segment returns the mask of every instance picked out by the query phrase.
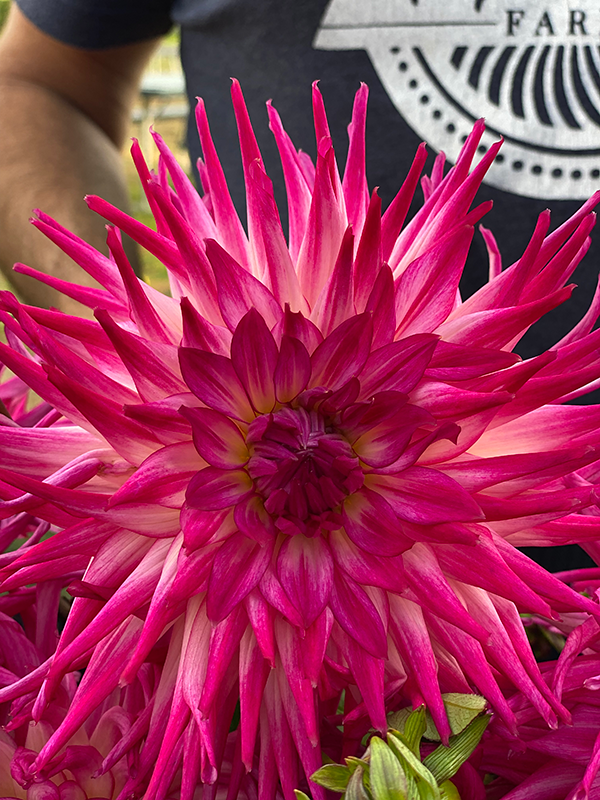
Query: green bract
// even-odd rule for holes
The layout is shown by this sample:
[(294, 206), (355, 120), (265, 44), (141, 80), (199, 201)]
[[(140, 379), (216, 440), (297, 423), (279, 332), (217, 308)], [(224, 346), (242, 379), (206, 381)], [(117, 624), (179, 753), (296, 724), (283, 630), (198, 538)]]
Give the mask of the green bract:
[[(452, 693), (443, 695), (444, 703), (452, 732), (448, 745), (441, 744), (422, 761), (421, 756), (422, 737), (439, 742), (440, 737), (424, 705), (415, 710), (403, 709), (390, 716), (386, 740), (373, 735), (362, 759), (347, 757), (345, 765), (326, 764), (311, 776), (311, 780), (330, 790), (343, 793), (344, 800), (461, 800), (457, 788), (450, 780), (469, 757), (481, 739), (489, 721), (485, 699), (479, 696)], [(309, 800), (303, 792), (296, 791), (297, 800)]]

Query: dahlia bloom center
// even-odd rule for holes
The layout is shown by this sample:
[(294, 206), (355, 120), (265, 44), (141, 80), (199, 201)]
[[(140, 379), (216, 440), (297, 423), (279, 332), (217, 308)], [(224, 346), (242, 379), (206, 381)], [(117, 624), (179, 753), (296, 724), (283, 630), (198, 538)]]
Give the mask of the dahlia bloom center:
[[(250, 456), (247, 467), (257, 492), (265, 500), (265, 508), (271, 514), (297, 523), (332, 521), (331, 514), (347, 496), (358, 490), (363, 484), (364, 478), (358, 457), (345, 437), (318, 411), (312, 410), (284, 408), (271, 414), (258, 417), (250, 424), (247, 439)], [(300, 524), (299, 529), (305, 532), (304, 525)]]

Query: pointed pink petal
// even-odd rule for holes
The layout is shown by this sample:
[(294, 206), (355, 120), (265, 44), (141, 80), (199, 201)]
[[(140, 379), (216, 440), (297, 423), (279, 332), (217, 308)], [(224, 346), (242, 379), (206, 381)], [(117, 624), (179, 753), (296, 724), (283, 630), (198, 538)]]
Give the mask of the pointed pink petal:
[(325, 337), (340, 324), (354, 314), (354, 304), (352, 300), (352, 264), (354, 248), (354, 239), (351, 227), (348, 227), (342, 241), (335, 266), (329, 278), (320, 293), (311, 314), (311, 318)]
[(213, 623), (221, 622), (233, 610), (260, 581), (271, 559), (273, 545), (261, 545), (240, 533), (236, 533), (225, 542), (215, 557), (209, 583), (207, 598), (207, 615)]
[(141, 334), (148, 339), (166, 344), (178, 344), (177, 338), (165, 324), (143, 290), (141, 281), (136, 275), (127, 257), (123, 248), (120, 235), (113, 226), (107, 226), (107, 244), (118, 268), (126, 290), (132, 319), (136, 324)]
[(240, 420), (250, 422), (255, 416), (244, 388), (234, 370), (233, 365), (229, 359), (212, 353), (199, 350), (193, 348), (181, 347), (179, 353), (181, 368), (184, 379), (194, 394), (208, 406), (216, 410)]
[(270, 329), (282, 319), (283, 313), (281, 307), (265, 285), (237, 263), (216, 241), (209, 239), (206, 243), (206, 252), (214, 272), (217, 285), (219, 306), (225, 322), (233, 332), (241, 319), (251, 308), (255, 308), (262, 315)]
[(177, 161), (161, 136), (155, 131), (151, 130), (151, 134), (169, 172), (176, 193), (184, 211), (184, 215), (189, 224), (201, 239), (217, 237), (217, 231), (213, 220), (197, 191)]
[(287, 335), (283, 335), (281, 341), (278, 361), (274, 374), (275, 393), (278, 401), (282, 403), (290, 402), (306, 388), (311, 375), (311, 362), (310, 357), (302, 342), (295, 338)]
[(419, 333), (434, 332), (439, 324), (444, 322), (454, 307), (460, 279), (473, 234), (473, 228), (469, 226), (461, 226), (454, 232), (436, 241), (432, 247), (413, 261), (396, 280), (396, 314), (398, 322), (396, 337)]
[(57, 245), (99, 283), (103, 286), (118, 300), (122, 302), (126, 301), (126, 294), (116, 265), (107, 257), (60, 225), (55, 220), (36, 208), (33, 212), (39, 217), (30, 219), (32, 224)]
[(388, 265), (382, 265), (366, 303), (365, 310), (372, 313), (374, 331), (373, 336), (373, 348), (377, 349), (392, 342), (394, 337), (397, 325), (394, 297), (394, 285), (392, 272)]
[(413, 389), (420, 380), (431, 359), (439, 340), (437, 336), (426, 334), (417, 334), (392, 343), (387, 344), (372, 353), (359, 376), (361, 383), (363, 397), (369, 398), (378, 391), (391, 390), (407, 393)]
[(304, 346), (309, 354), (313, 353), (317, 347), (323, 340), (323, 336), (317, 327), (300, 312), (292, 312), (286, 304), (283, 320), (278, 323), (272, 331), (277, 343), (285, 335), (298, 339)]
[(253, 765), (256, 739), (263, 691), (270, 671), (268, 662), (263, 656), (251, 628), (248, 628), (242, 638), (240, 645), (240, 663), (239, 667), (240, 683), (240, 717), (241, 757), (246, 769), (250, 771)]
[(222, 356), (228, 356), (230, 352), (231, 333), (227, 328), (210, 323), (199, 313), (187, 297), (181, 297), (181, 310), (183, 329), (183, 336), (181, 344), (185, 347), (189, 347), (216, 353)]
[(278, 113), (268, 100), (267, 105), (270, 127), (275, 137), (282, 164), (288, 200), (289, 238), (289, 247), (292, 260), (295, 264), (306, 229), (311, 200), (311, 187), (307, 181), (299, 156), (290, 138), (284, 130)]
[(348, 127), (349, 141), (348, 155), (342, 183), (345, 200), (348, 211), (348, 221), (354, 228), (357, 235), (361, 233), (367, 211), (368, 201), (368, 189), (365, 171), (366, 156), (365, 151), (365, 138), (368, 86), (362, 82), (355, 96), (351, 121)]
[(47, 372), (50, 380), (71, 403), (78, 408), (100, 434), (104, 436), (119, 454), (132, 463), (137, 464), (157, 448), (159, 443), (155, 436), (144, 426), (125, 417), (120, 404), (98, 393), (83, 389), (77, 381), (67, 376), (54, 367), (48, 367)]
[(300, 536), (292, 536), (285, 541), (279, 553), (277, 561), (277, 569), (281, 584), (293, 604), (302, 614), (304, 627), (310, 626), (322, 612), (329, 598), (333, 575), (333, 562), (329, 549), (322, 539), (317, 537), (310, 539)]
[(413, 405), (407, 404), (396, 414), (367, 431), (353, 442), (353, 448), (360, 459), (370, 466), (377, 469), (389, 466), (396, 461), (405, 450), (417, 428), (433, 422), (433, 417), (424, 409)]
[(402, 533), (399, 521), (392, 508), (380, 494), (364, 487), (348, 497), (344, 502), (342, 508), (345, 529), (350, 539), (361, 549), (379, 556), (396, 556), (408, 549), (412, 546), (412, 541)]
[(212, 466), (224, 469), (234, 469), (243, 465), (247, 462), (249, 455), (244, 438), (239, 428), (229, 418), (218, 412), (207, 408), (189, 408), (182, 406), (179, 412), (191, 423), (194, 442), (197, 452)]
[(312, 375), (310, 381), (310, 386), (322, 386), (334, 390), (346, 383), (348, 379), (359, 374), (369, 355), (372, 337), (372, 323), (369, 314), (362, 314), (345, 321), (332, 332), (317, 348), (312, 356)]
[[(126, 330), (117, 324), (104, 309), (97, 309), (95, 316), (112, 341), (117, 352), (130, 373), (142, 400), (146, 402), (160, 401), (167, 395), (177, 394), (186, 391), (186, 386), (180, 376), (179, 365), (177, 361), (177, 349), (172, 345), (161, 345), (156, 342), (151, 342)], [(122, 402), (130, 404), (138, 398), (133, 397)], [(115, 397), (115, 393), (105, 393)]]
[(437, 677), (437, 664), (422, 611), (418, 605), (397, 595), (390, 595), (391, 614), (390, 625), (393, 637), (403, 657), (410, 666), (410, 670), (416, 681), (443, 741), (447, 741), (451, 733)]
[(311, 306), (316, 302), (318, 296), (330, 275), (337, 259), (343, 237), (348, 225), (343, 199), (336, 194), (337, 188), (335, 178), (337, 171), (333, 150), (330, 145), (325, 152), (318, 155), (315, 182), (311, 206), (306, 231), (298, 257), (296, 268), (303, 294)]
[(219, 240), (236, 261), (242, 265), (245, 269), (249, 269), (250, 259), (248, 241), (230, 196), (222, 168), (211, 136), (203, 100), (199, 97), (196, 109), (196, 119), (205, 165), (205, 174), (208, 184), (205, 188), (210, 195)]
[(384, 658), (387, 653), (387, 636), (384, 624), (378, 611), (365, 590), (348, 576), (335, 569), (329, 604), (336, 620), (343, 630), (363, 648), (375, 658)]
[(383, 263), (381, 248), (381, 201), (375, 188), (369, 203), (364, 226), (358, 242), (354, 268), (354, 300), (357, 312), (362, 312), (366, 307), (366, 303), (372, 290)]
[(251, 308), (240, 321), (232, 339), (231, 352), (231, 360), (234, 368), (249, 397), (254, 408), (260, 413), (267, 413), (273, 410), (276, 400), (275, 395), (274, 376), (279, 354), (274, 340), (263, 318), (255, 308)]
[(260, 543), (267, 543), (278, 534), (277, 533), (272, 518), (266, 510), (263, 499), (257, 495), (253, 495), (237, 504), (234, 511), (234, 521), (240, 531), (250, 538)]
[(396, 476), (371, 474), (366, 477), (365, 484), (370, 488), (382, 494), (400, 518), (420, 524), (430, 525), (443, 522), (477, 520), (483, 516), (479, 507), (467, 492), (456, 482), (437, 471), (420, 467), (411, 467)]
[(381, 233), (382, 241), (382, 256), (384, 260), (388, 261), (406, 218), (421, 173), (427, 158), (426, 144), (422, 142), (419, 146), (408, 174), (402, 186), (383, 216)]
[(206, 511), (218, 510), (233, 506), (251, 493), (253, 489), (253, 484), (246, 470), (233, 470), (219, 469), (215, 467), (208, 467), (195, 474), (189, 483), (186, 495), (186, 501), (193, 508)]

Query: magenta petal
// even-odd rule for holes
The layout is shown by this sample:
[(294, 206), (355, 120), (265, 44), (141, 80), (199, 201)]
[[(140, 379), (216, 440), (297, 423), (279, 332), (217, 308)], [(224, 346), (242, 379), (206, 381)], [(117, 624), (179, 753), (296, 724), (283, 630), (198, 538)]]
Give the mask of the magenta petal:
[(234, 369), (246, 390), (254, 408), (260, 413), (268, 413), (273, 409), (275, 402), (274, 374), (277, 365), (278, 351), (275, 341), (264, 320), (255, 308), (251, 308), (240, 321), (232, 338), (231, 357)]
[(360, 436), (353, 444), (353, 449), (361, 460), (370, 466), (376, 468), (386, 467), (395, 462), (405, 450), (417, 428), (434, 421), (429, 412), (414, 405), (405, 405), (399, 413), (370, 429)]
[(417, 334), (383, 346), (371, 354), (360, 375), (362, 390), (362, 396), (368, 398), (377, 392), (384, 390), (391, 390), (406, 393), (415, 387), (421, 378), (430, 361), (440, 338), (431, 334)]
[(418, 524), (428, 525), (453, 521), (465, 521), (482, 519), (483, 515), (480, 508), (466, 491), (456, 482), (436, 470), (419, 467), (411, 467), (396, 475), (384, 475), (372, 474), (366, 477), (366, 485), (383, 495), (399, 517)]
[(299, 339), (284, 334), (281, 339), (279, 356), (274, 375), (275, 391), (277, 400), (282, 403), (290, 402), (306, 388), (311, 374), (311, 362), (309, 354), (306, 348)]
[(184, 379), (194, 394), (208, 406), (229, 416), (248, 422), (254, 418), (254, 413), (245, 390), (237, 375), (231, 362), (228, 358), (211, 353), (191, 348), (181, 347), (179, 353), (181, 368)]
[(227, 540), (216, 555), (209, 581), (207, 597), (207, 615), (214, 624), (224, 619), (235, 607), (260, 581), (271, 559), (273, 545), (261, 545), (240, 533), (236, 533)]
[(277, 570), (281, 583), (289, 598), (302, 615), (304, 627), (310, 626), (321, 613), (328, 600), (333, 578), (333, 561), (328, 547), (320, 537), (308, 538), (298, 534), (287, 539), (281, 548), (277, 561)]
[(208, 467), (195, 474), (190, 481), (186, 494), (186, 501), (191, 507), (206, 511), (223, 509), (235, 505), (253, 492), (253, 486), (250, 477), (245, 470), (225, 470), (214, 467)]
[(190, 408), (182, 406), (179, 411), (192, 425), (193, 440), (197, 451), (210, 465), (222, 469), (234, 469), (242, 466), (247, 462), (249, 455), (244, 438), (239, 428), (229, 418), (218, 412), (208, 408)]
[(411, 547), (412, 541), (403, 535), (400, 526), (400, 521), (389, 504), (382, 495), (363, 487), (345, 500), (342, 509), (345, 529), (350, 539), (361, 549), (378, 556), (396, 556), (403, 552)]
[(203, 547), (223, 528), (230, 534), (236, 530), (231, 520), (229, 531), (226, 521), (231, 509), (225, 509), (218, 512), (212, 511), (202, 511), (185, 506), (181, 509), (180, 522), (184, 537), (184, 547), (187, 552), (191, 553)]
[(331, 590), (330, 605), (336, 620), (351, 638), (375, 658), (384, 658), (387, 654), (387, 636), (383, 621), (377, 609), (363, 588), (348, 576), (335, 569), (333, 586)]
[(263, 499), (257, 495), (252, 495), (240, 502), (235, 506), (234, 515), (234, 521), (240, 531), (250, 538), (258, 542), (265, 543), (276, 536), (276, 530), (272, 518), (266, 510)]
[(219, 307), (224, 321), (233, 332), (241, 319), (251, 308), (256, 308), (271, 329), (283, 316), (282, 309), (267, 287), (247, 270), (238, 264), (216, 241), (209, 239), (206, 243), (206, 253), (213, 269), (217, 286)]
[(311, 386), (324, 386), (329, 389), (337, 389), (353, 377), (359, 374), (369, 356), (372, 337), (372, 324), (370, 314), (361, 314), (347, 320), (337, 327), (317, 348), (312, 356), (312, 369)]
[(262, 654), (252, 630), (248, 628), (245, 633), (240, 644), (240, 712), (241, 758), (248, 772), (252, 769), (257, 732), (263, 692), (269, 672), (269, 664)]

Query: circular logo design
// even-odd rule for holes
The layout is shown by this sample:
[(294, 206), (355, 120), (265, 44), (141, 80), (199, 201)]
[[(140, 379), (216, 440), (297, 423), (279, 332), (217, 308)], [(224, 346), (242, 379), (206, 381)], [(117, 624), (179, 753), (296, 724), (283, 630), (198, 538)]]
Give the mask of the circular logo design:
[(330, 0), (313, 44), (317, 49), (366, 50), (390, 98), (411, 127), (437, 150), (443, 150), (454, 161), (474, 121), (484, 116), (488, 125), (481, 152), (502, 135), (506, 141), (486, 180), (490, 185), (525, 196), (553, 199), (586, 199), (600, 184), (600, 2), (588, 0), (548, 0), (539, 4), (512, 0), (372, 0)]

